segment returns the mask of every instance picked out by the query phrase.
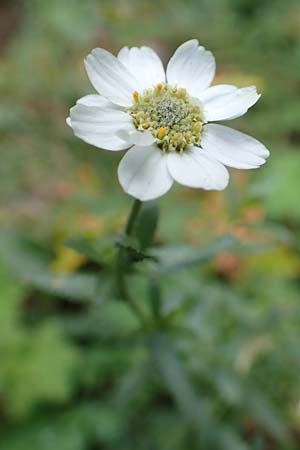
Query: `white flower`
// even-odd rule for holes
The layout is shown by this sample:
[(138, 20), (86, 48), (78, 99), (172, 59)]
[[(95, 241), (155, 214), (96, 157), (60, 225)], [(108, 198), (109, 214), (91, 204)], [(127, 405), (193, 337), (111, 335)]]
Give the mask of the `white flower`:
[(209, 87), (215, 75), (215, 60), (211, 52), (207, 51), (195, 40), (190, 40), (179, 47), (170, 60), (165, 73), (161, 60), (153, 50), (147, 47), (122, 48), (117, 57), (103, 49), (94, 49), (85, 60), (86, 69), (91, 83), (99, 94), (86, 96), (80, 99), (70, 111), (70, 117), (66, 120), (77, 136), (86, 142), (102, 149), (113, 151), (129, 149), (121, 161), (118, 170), (119, 181), (125, 191), (134, 197), (144, 201), (156, 198), (167, 192), (175, 181), (189, 187), (220, 190), (228, 186), (229, 174), (225, 166), (242, 169), (252, 169), (264, 164), (269, 152), (260, 142), (249, 136), (222, 125), (211, 124), (212, 121), (227, 120), (241, 116), (260, 99), (254, 86), (240, 89), (232, 85), (218, 85)]

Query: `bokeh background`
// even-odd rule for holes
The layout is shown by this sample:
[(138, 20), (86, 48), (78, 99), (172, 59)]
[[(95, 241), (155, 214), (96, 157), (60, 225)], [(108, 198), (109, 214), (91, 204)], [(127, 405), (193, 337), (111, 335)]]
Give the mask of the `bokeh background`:
[[(300, 239), (300, 4), (298, 0), (54, 0), (0, 1), (0, 196), (0, 450), (188, 450), (198, 449), (259, 450), (291, 450), (300, 448)], [(121, 154), (100, 151), (76, 139), (65, 123), (68, 110), (78, 98), (93, 91), (84, 72), (83, 59), (97, 45), (116, 53), (124, 45), (149, 45), (155, 48), (166, 62), (178, 44), (194, 36), (216, 55), (217, 62), (217, 82), (243, 86), (255, 84), (263, 95), (260, 101), (246, 116), (229, 124), (263, 141), (272, 153), (269, 162), (258, 171), (233, 171), (230, 187), (223, 193), (207, 193), (176, 187), (159, 201), (161, 214), (155, 245), (180, 243), (205, 250), (207, 263), (162, 274), (164, 310), (172, 322), (166, 341), (163, 336), (150, 337), (124, 303), (113, 299), (109, 269), (114, 257), (114, 235), (122, 230), (131, 201), (118, 185), (116, 170)], [(147, 286), (138, 274), (131, 277), (130, 287), (136, 300), (147, 310)], [(231, 247), (224, 244), (222, 236), (233, 236), (239, 244)]]

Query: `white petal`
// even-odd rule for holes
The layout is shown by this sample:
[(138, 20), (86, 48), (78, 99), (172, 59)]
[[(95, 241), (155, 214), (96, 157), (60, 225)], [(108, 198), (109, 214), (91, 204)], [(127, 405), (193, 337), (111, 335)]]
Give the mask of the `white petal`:
[(118, 150), (122, 150), (128, 148), (131, 144), (127, 141), (121, 138), (118, 134), (122, 129), (128, 132), (135, 129), (131, 116), (123, 111), (111, 110), (93, 106), (89, 106), (79, 103), (77, 103), (70, 111), (71, 125), (76, 136), (82, 139), (86, 142), (100, 148), (113, 151)]
[(225, 126), (214, 124), (209, 124), (204, 127), (202, 135), (201, 145), (211, 156), (227, 166), (242, 169), (251, 169), (256, 168), (265, 163), (266, 159), (269, 155), (269, 152), (264, 145), (252, 137), (240, 132)]
[[(91, 94), (93, 95), (87, 95), (77, 100), (76, 104), (80, 104), (88, 106), (98, 106), (104, 109), (112, 109), (121, 110), (121, 107), (107, 100), (103, 97), (99, 95), (95, 94)], [(71, 117), (66, 117), (66, 122), (68, 126), (72, 127), (71, 121)]]
[(216, 98), (222, 95), (228, 94), (233, 92), (237, 89), (235, 86), (222, 84), (223, 85), (218, 85), (212, 86), (208, 88), (204, 91), (201, 94), (198, 98), (199, 98), (205, 103), (215, 99)]
[(198, 96), (203, 106), (203, 112), (206, 121), (224, 120), (239, 117), (246, 113), (250, 107), (256, 103), (260, 97), (256, 90), (256, 86), (252, 86), (240, 89), (231, 85), (215, 85), (217, 86), (210, 87)]
[(156, 145), (146, 147), (140, 146), (135, 146), (127, 152), (119, 164), (118, 173), (120, 183), (125, 192), (142, 201), (152, 200), (161, 196), (167, 192), (171, 188), (173, 181), (167, 169), (167, 156), (162, 153)]
[(167, 68), (167, 79), (169, 84), (186, 88), (190, 95), (196, 97), (211, 84), (215, 74), (215, 59), (211, 52), (205, 50), (205, 48), (199, 45), (198, 41), (194, 39), (186, 42), (179, 47), (171, 58)]
[(174, 180), (183, 185), (195, 188), (202, 188), (208, 190), (222, 190), (227, 186), (229, 179), (229, 174), (226, 168), (217, 161), (212, 159), (200, 148), (191, 146), (181, 153), (172, 152), (168, 154), (168, 168), (170, 173)]
[(133, 76), (138, 79), (141, 86), (144, 89), (150, 88), (154, 86), (158, 83), (165, 83), (165, 72), (161, 61), (159, 57), (152, 49), (147, 47), (143, 47), (139, 48), (135, 47), (129, 49), (128, 47), (123, 47), (118, 54), (118, 58)]
[(133, 101), (133, 93), (141, 89), (138, 81), (124, 66), (115, 56), (103, 49), (96, 48), (88, 55), (85, 61), (86, 69), (90, 80), (96, 90), (107, 99), (119, 105), (127, 107), (132, 105)]
[(76, 103), (78, 103), (89, 106), (97, 106), (106, 109), (112, 109), (121, 110), (120, 106), (113, 103), (102, 96), (97, 94), (93, 94), (91, 95), (87, 95), (79, 99)]
[(149, 131), (145, 131), (131, 130), (132, 131), (121, 130), (118, 134), (120, 138), (121, 138), (129, 142), (133, 145), (145, 146), (149, 146), (153, 144), (155, 142), (155, 138), (153, 136)]

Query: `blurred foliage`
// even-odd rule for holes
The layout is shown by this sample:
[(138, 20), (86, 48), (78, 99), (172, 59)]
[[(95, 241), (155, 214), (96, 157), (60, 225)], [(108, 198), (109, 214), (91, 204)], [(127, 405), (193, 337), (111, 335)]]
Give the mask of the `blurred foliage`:
[(76, 351), (65, 341), (60, 329), (55, 322), (51, 321), (38, 325), (34, 329), (28, 330), (20, 325), (20, 319), (19, 314), (23, 291), (7, 271), (1, 262), (0, 273), (1, 292), (4, 300), (1, 310), (1, 361), (0, 384), (1, 399), (4, 410), (10, 418), (28, 417), (40, 401), (50, 401), (60, 403), (68, 400), (72, 391), (72, 382), (71, 375), (76, 366)]
[[(297, 450), (300, 445), (299, 425), (300, 419), (300, 314), (299, 299), (300, 285), (299, 241), (300, 141), (300, 6), (298, 0), (96, 0), (23, 0), (7, 0), (0, 3), (0, 137), (2, 162), (0, 168), (0, 417), (0, 450), (120, 450), (199, 450)], [(233, 126), (262, 140), (272, 152), (267, 165), (254, 173), (232, 171), (232, 183), (224, 193), (203, 193), (176, 187), (160, 201), (160, 225), (157, 204), (150, 203), (143, 209), (131, 240), (120, 235), (130, 203), (118, 185), (116, 171), (119, 155), (101, 152), (74, 138), (64, 121), (70, 106), (81, 96), (92, 91), (83, 68), (83, 58), (96, 45), (115, 52), (124, 45), (152, 45), (166, 62), (176, 45), (194, 36), (217, 56), (217, 83), (256, 84), (263, 97), (245, 118), (235, 119)], [(129, 248), (135, 271), (128, 273), (130, 293), (147, 321), (143, 327), (132, 312), (117, 296), (112, 270), (119, 247)]]

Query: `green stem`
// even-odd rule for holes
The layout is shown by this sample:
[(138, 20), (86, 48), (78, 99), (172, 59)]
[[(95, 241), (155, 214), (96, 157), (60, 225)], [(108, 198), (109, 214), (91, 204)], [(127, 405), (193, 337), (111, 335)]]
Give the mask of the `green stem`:
[[(116, 281), (118, 293), (121, 299), (126, 301), (136, 315), (143, 324), (145, 321), (144, 315), (140, 308), (130, 296), (127, 287), (126, 283), (125, 274), (127, 267), (128, 262), (126, 249), (120, 247), (116, 263)], [(142, 205), (141, 201), (136, 199), (133, 205), (130, 213), (128, 219), (125, 229), (125, 236), (131, 236), (132, 234), (137, 217)]]

